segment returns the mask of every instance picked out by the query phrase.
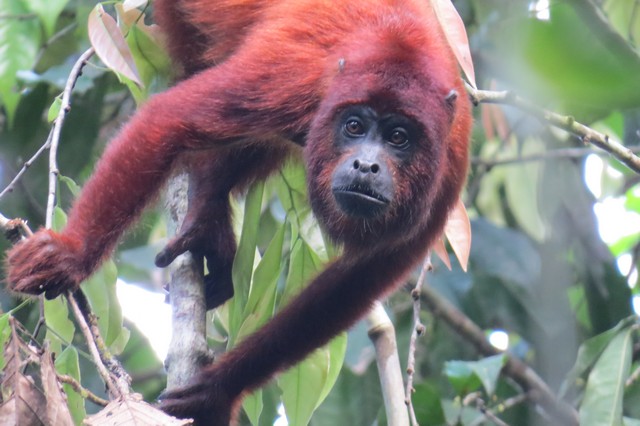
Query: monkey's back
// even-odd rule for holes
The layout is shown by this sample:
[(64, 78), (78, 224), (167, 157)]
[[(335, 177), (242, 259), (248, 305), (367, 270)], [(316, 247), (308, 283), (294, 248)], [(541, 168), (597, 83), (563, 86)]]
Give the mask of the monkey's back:
[[(381, 13), (380, 9), (399, 10), (412, 15), (424, 23), (424, 26), (437, 31), (431, 7), (427, 0), (376, 0), (335, 2), (335, 0), (155, 0), (154, 5), (154, 17), (167, 35), (168, 48), (172, 59), (183, 68), (183, 77), (187, 77), (206, 68), (220, 64), (236, 52), (256, 26), (265, 21), (277, 27), (279, 22), (293, 29), (299, 34), (304, 34), (306, 27), (313, 34), (327, 34), (327, 40), (345, 39), (350, 34), (356, 34), (371, 20), (378, 20), (389, 12)], [(314, 13), (322, 14), (330, 10), (334, 15), (330, 17), (315, 17)], [(332, 23), (326, 28), (318, 28), (318, 23)], [(323, 3), (332, 3), (332, 7), (326, 7)], [(307, 41), (301, 38), (301, 46)]]

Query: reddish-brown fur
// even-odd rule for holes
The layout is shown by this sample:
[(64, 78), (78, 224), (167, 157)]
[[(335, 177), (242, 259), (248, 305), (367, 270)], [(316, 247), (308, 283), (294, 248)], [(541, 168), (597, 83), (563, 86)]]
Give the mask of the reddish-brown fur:
[[(59, 234), (43, 230), (13, 248), (8, 257), (8, 280), (16, 291), (52, 296), (79, 285), (113, 249), (118, 239), (167, 178), (178, 158), (191, 157), (193, 190), (190, 211), (180, 234), (159, 257), (162, 266), (186, 248), (207, 258), (214, 270), (211, 286), (229, 290), (231, 261), (236, 247), (229, 226), (228, 193), (276, 170), (290, 151), (304, 144), (310, 199), (315, 213), (329, 235), (344, 246), (344, 255), (329, 265), (303, 292), (263, 328), (203, 370), (189, 387), (168, 394), (162, 408), (177, 415), (195, 417), (200, 424), (228, 425), (244, 394), (300, 360), (365, 314), (373, 301), (395, 289), (440, 233), (465, 180), (471, 119), (469, 103), (462, 97), (451, 102), (445, 100), (451, 90), (464, 94), (457, 65), (427, 0), (155, 0), (156, 18), (167, 32), (170, 51), (183, 70), (181, 83), (148, 101), (109, 146), (70, 213), (67, 227)], [(332, 196), (330, 179), (342, 155), (333, 143), (335, 114), (342, 106), (364, 103), (381, 113), (397, 111), (420, 123), (424, 136), (407, 164), (392, 164), (395, 195), (389, 211), (370, 220), (345, 216)], [(229, 295), (211, 301), (213, 307)]]

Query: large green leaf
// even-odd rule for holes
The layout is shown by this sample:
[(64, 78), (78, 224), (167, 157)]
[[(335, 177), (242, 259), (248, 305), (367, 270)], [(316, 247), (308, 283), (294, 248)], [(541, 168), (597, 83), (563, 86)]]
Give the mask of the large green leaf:
[[(64, 351), (56, 357), (55, 366), (58, 373), (71, 376), (79, 383), (81, 382), (81, 376), (78, 353), (76, 349), (72, 346), (68, 346)], [(63, 384), (63, 388), (67, 396), (67, 403), (73, 418), (76, 424), (81, 424), (83, 419), (86, 417), (85, 402), (83, 397), (74, 390), (71, 385)]]
[(70, 344), (73, 340), (75, 329), (75, 325), (69, 318), (69, 312), (65, 297), (59, 297), (51, 300), (44, 300), (44, 313), (47, 329), (45, 339), (49, 341), (51, 345), (51, 351), (56, 354), (62, 353), (62, 345)]
[(636, 321), (635, 317), (631, 317), (620, 322), (613, 328), (588, 339), (581, 344), (577, 354), (575, 363), (571, 370), (567, 375), (567, 378), (561, 389), (560, 394), (564, 395), (576, 379), (584, 375), (593, 368), (595, 364), (601, 356), (605, 349), (609, 346), (611, 342), (619, 333), (624, 332)]
[(627, 328), (614, 337), (600, 356), (589, 376), (583, 400), (580, 407), (580, 425), (585, 426), (618, 426), (622, 424), (623, 404), (625, 381), (629, 374), (631, 365), (631, 358), (633, 349), (632, 328)]
[(9, 317), (11, 316), (10, 312), (0, 316), (0, 370), (4, 370), (6, 363), (4, 349), (6, 342), (8, 341), (11, 334), (11, 329), (9, 325)]
[(93, 311), (98, 318), (98, 325), (102, 336), (110, 350), (115, 354), (121, 353), (125, 346), (129, 336), (128, 330), (123, 327), (123, 320), (122, 311), (116, 293), (117, 271), (115, 264), (112, 260), (109, 260), (94, 274), (83, 284), (83, 289), (92, 306)]
[(360, 426), (371, 426), (384, 408), (379, 379), (375, 364), (374, 362), (364, 374), (357, 375), (347, 368), (342, 371), (335, 385), (325, 401), (318, 408), (310, 423), (314, 426), (335, 426), (339, 425)]
[[(606, 21), (593, 24), (598, 20), (589, 18), (591, 5), (585, 6), (579, 1), (551, 0), (549, 20), (538, 19), (526, 10), (521, 2), (499, 1), (485, 8), (492, 15), (485, 20), (484, 31), (479, 32), (482, 55), (491, 68), (491, 75), (500, 74), (501, 78), (509, 82), (511, 87), (528, 96), (544, 98), (555, 97), (568, 105), (572, 115), (578, 115), (583, 111), (635, 106), (640, 105), (640, 91), (630, 89), (638, 86), (638, 76), (640, 72), (640, 60), (633, 48), (614, 48)], [(488, 0), (475, 0), (475, 4), (480, 6)]]
[(411, 397), (417, 419), (419, 424), (425, 426), (437, 426), (445, 424), (445, 417), (442, 405), (440, 393), (436, 387), (423, 381), (415, 386), (415, 390)]
[(248, 299), (251, 283), (251, 279), (254, 269), (254, 264), (256, 257), (256, 250), (258, 235), (258, 227), (261, 213), (264, 185), (261, 181), (252, 185), (246, 197), (244, 207), (244, 218), (243, 218), (241, 235), (233, 265), (232, 274), (234, 289), (234, 297), (229, 308), (229, 321), (230, 345), (232, 345), (243, 321), (243, 312)]
[(324, 347), (315, 351), (303, 361), (281, 375), (278, 379), (278, 384), (283, 393), (282, 398), (287, 416), (288, 424), (292, 426), (303, 426), (307, 425), (312, 414), (319, 403), (319, 396), (327, 380), (329, 365), (329, 352)]
[(275, 304), (278, 279), (281, 273), (282, 250), (284, 239), (285, 229), (285, 225), (282, 225), (272, 240), (255, 270), (246, 306), (243, 315), (243, 322), (234, 341), (239, 341), (251, 334), (264, 324), (273, 315)]
[(57, 20), (60, 14), (69, 0), (26, 0), (27, 3), (30, 9), (36, 13), (44, 25), (45, 31), (48, 37), (53, 34)]
[(0, 24), (0, 103), (4, 106), (10, 125), (13, 120), (14, 113), (20, 98), (19, 92), (16, 88), (18, 70), (28, 69), (32, 67), (40, 40), (40, 34), (36, 19), (25, 19), (29, 11), (21, 0), (0, 0), (0, 15), (4, 16)]

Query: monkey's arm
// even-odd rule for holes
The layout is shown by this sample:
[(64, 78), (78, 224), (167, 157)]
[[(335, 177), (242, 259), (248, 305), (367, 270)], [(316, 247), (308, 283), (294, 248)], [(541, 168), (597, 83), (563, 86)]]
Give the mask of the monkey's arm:
[(217, 360), (195, 377), (191, 386), (166, 393), (160, 407), (171, 414), (183, 417), (194, 417), (199, 425), (227, 426), (239, 407), (243, 395), (265, 383), (276, 373), (282, 371), (300, 361), (313, 351), (353, 324), (366, 313), (373, 303), (394, 289), (414, 264), (421, 258), (424, 239), (399, 250), (379, 252), (364, 259), (346, 255), (336, 261), (318, 276), (287, 306), (262, 328)]
[(9, 251), (7, 261), (8, 272), (7, 277), (11, 289), (20, 292), (35, 294), (45, 293), (50, 299), (69, 289), (74, 289), (95, 270), (102, 261), (113, 249), (125, 229), (129, 227), (149, 201), (153, 199), (170, 174), (172, 168), (181, 152), (206, 145), (215, 146), (216, 142), (226, 143), (241, 131), (228, 120), (216, 131), (215, 124), (223, 121), (224, 103), (210, 100), (221, 88), (216, 85), (215, 68), (180, 84), (161, 94), (157, 95), (141, 108), (115, 139), (111, 141), (69, 214), (67, 226), (59, 233), (41, 229), (32, 237), (16, 245)]

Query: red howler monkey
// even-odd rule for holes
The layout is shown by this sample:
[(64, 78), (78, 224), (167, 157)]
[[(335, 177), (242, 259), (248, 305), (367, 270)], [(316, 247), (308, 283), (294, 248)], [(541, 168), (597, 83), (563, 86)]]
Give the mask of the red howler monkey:
[(393, 290), (424, 255), (431, 243), (439, 236), (466, 177), (468, 140), (471, 126), (470, 104), (466, 99), (456, 63), (428, 0), (155, 0), (156, 19), (167, 33), (170, 52), (185, 72), (180, 82), (144, 105), (109, 146), (70, 212), (67, 227), (60, 233), (43, 230), (13, 248), (8, 255), (8, 280), (13, 290), (52, 297), (77, 286), (92, 273), (114, 247), (120, 235), (158, 191), (178, 159), (188, 154), (192, 161), (190, 207), (181, 231), (156, 258), (158, 266), (165, 266), (186, 249), (206, 259), (212, 273), (206, 278), (208, 307), (217, 306), (232, 296), (231, 267), (236, 245), (230, 226), (229, 193), (273, 172), (291, 151), (303, 149), (307, 166), (309, 197), (316, 216), (329, 236), (343, 247), (343, 254), (314, 279), (308, 287), (265, 326), (202, 371), (187, 388), (168, 393), (161, 406), (172, 415), (195, 417), (199, 424), (228, 425), (245, 393), (263, 384), (276, 373), (296, 363), (365, 314), (373, 302)]

